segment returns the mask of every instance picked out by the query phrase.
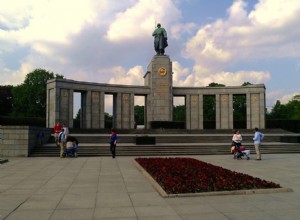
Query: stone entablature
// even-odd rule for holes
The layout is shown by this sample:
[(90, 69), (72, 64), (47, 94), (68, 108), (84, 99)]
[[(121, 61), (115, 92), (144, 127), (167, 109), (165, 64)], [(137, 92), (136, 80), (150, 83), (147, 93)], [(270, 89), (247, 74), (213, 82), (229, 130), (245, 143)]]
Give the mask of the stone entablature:
[(242, 94), (246, 95), (247, 117), (247, 129), (258, 127), (262, 129), (265, 128), (265, 88), (264, 84), (260, 84), (244, 86), (208, 87), (173, 87), (172, 82), (172, 63), (168, 56), (154, 56), (147, 68), (147, 71), (144, 77), (144, 86), (120, 85), (77, 81), (65, 79), (56, 79), (47, 81), (47, 127), (52, 128), (57, 121), (65, 122), (69, 127), (73, 127), (73, 102), (74, 92), (80, 92), (82, 97), (82, 117), (81, 128), (104, 128), (104, 104), (105, 94), (109, 94), (113, 95), (113, 114), (114, 122), (113, 126), (118, 129), (133, 129), (135, 125), (134, 118), (134, 96), (145, 96), (145, 127), (150, 128), (151, 121), (172, 121), (173, 111), (173, 96), (181, 96), (185, 97), (186, 109), (186, 129), (203, 129), (203, 96), (208, 95), (215, 95), (216, 105), (216, 129), (229, 129), (233, 128), (233, 95), (238, 95)]

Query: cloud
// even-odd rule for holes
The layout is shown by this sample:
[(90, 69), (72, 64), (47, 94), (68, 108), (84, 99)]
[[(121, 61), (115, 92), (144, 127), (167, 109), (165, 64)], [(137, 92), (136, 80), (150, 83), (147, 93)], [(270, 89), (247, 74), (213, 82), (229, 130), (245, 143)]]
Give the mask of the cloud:
[(246, 63), (255, 60), (262, 60), (270, 58), (296, 57), (300, 55), (300, 45), (299, 41), (295, 39), (300, 37), (300, 29), (298, 28), (300, 24), (300, 2), (296, 0), (289, 1), (279, 0), (260, 0), (256, 5), (254, 9), (248, 13), (245, 9), (247, 5), (246, 1), (236, 0), (227, 11), (228, 17), (224, 19), (220, 19), (204, 26), (200, 27), (196, 34), (187, 41), (182, 54), (187, 59), (194, 60), (195, 64), (193, 68), (193, 72), (180, 84), (203, 85), (212, 82), (222, 83), (228, 85), (239, 85), (246, 81), (253, 83), (260, 83), (271, 79), (271, 73), (267, 71), (226, 71), (240, 62)]
[(108, 83), (112, 84), (116, 84), (135, 85), (144, 85), (144, 78), (143, 80), (144, 73), (143, 68), (140, 66), (136, 66), (132, 68), (127, 72), (125, 72), (124, 68), (120, 67), (116, 67), (110, 70), (108, 70), (116, 76), (114, 77), (112, 77), (109, 81)]
[(287, 104), (288, 102), (292, 100), (292, 98), (296, 95), (300, 95), (300, 93), (294, 93), (290, 94), (286, 94), (284, 95), (279, 99), (278, 99), (281, 103), (282, 104)]
[[(111, 41), (123, 41), (127, 39), (135, 39), (139, 37), (145, 37), (149, 36), (149, 33), (152, 33), (155, 27), (155, 24), (161, 22), (159, 21), (164, 21), (163, 26), (168, 27), (173, 22), (177, 22), (181, 15), (179, 10), (175, 6), (171, 0), (160, 1), (158, 0), (138, 0), (137, 3), (126, 9), (124, 12), (120, 12), (116, 14), (116, 19), (112, 21), (107, 32), (106, 37)], [(168, 16), (170, 13), (173, 16)], [(166, 10), (168, 13), (165, 13)]]
[[(291, 1), (291, 4), (286, 4), (286, 1), (276, 0), (269, 1), (265, 0), (257, 4), (254, 10), (247, 14), (245, 10), (246, 4), (242, 1), (235, 1), (234, 3), (228, 11), (228, 18), (223, 20), (219, 20), (200, 29), (197, 34), (187, 44), (186, 48), (187, 56), (192, 57), (198, 54), (197, 61), (202, 59), (202, 57), (209, 57), (215, 54), (206, 49), (208, 45), (214, 45), (210, 47), (215, 50), (222, 51), (229, 59), (224, 61), (234, 61), (236, 62), (242, 59), (246, 59), (261, 58), (262, 55), (266, 56), (281, 56), (282, 51), (275, 50), (274, 45), (280, 46), (284, 48), (291, 47), (288, 40), (290, 37), (291, 39), (295, 36), (286, 33), (288, 27), (292, 33), (299, 36), (300, 32), (299, 30), (295, 31), (294, 30), (299, 21), (300, 15), (296, 13), (300, 10), (300, 1)], [(273, 25), (274, 20), (279, 19), (280, 15), (280, 22), (285, 25)], [(272, 13), (273, 10), (277, 11), (280, 9), (284, 10), (284, 14), (278, 13)], [(224, 59), (216, 59), (216, 61), (221, 61)], [(291, 6), (294, 10), (288, 10)], [(266, 52), (260, 55), (258, 52), (262, 52)], [(299, 46), (299, 42), (295, 44)], [(289, 55), (286, 51), (285, 55)]]
[[(172, 0), (135, 0), (118, 2), (106, 0), (97, 1), (89, 0), (68, 1), (50, 0), (34, 0), (22, 1), (12, 0), (1, 3), (0, 14), (0, 51), (1, 84), (18, 84), (24, 80), (26, 74), (36, 68), (42, 68), (65, 76), (66, 78), (83, 81), (119, 84), (143, 85), (145, 69), (154, 54), (151, 32), (152, 33), (156, 22), (160, 22), (168, 30), (169, 38), (169, 46), (166, 51), (172, 55), (173, 63), (173, 78), (174, 86), (206, 86), (212, 82), (222, 83), (228, 86), (235, 85), (240, 85), (244, 82), (257, 83), (263, 83), (271, 80), (272, 73), (268, 69), (253, 71), (234, 68), (236, 64), (268, 59), (274, 57), (299, 57), (300, 45), (299, 41), (300, 33), (299, 25), (300, 17), (298, 0), (283, 1), (277, 0), (261, 0), (250, 13), (246, 9), (247, 5), (246, 1), (235, 0), (227, 12), (227, 17), (212, 22), (200, 27), (195, 23), (183, 21), (181, 11)], [(16, 65), (9, 65), (8, 59), (17, 55), (19, 48), (26, 48), (27, 54), (19, 59)], [(181, 59), (180, 55), (184, 56), (185, 60)]]

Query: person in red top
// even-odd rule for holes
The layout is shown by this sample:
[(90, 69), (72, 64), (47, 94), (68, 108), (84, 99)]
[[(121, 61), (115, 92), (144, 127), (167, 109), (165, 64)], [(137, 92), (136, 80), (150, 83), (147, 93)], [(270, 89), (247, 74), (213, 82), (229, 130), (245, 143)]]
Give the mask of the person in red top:
[(58, 136), (61, 131), (62, 127), (62, 126), (58, 121), (54, 127), (54, 132), (55, 142), (58, 147), (60, 146), (58, 140)]

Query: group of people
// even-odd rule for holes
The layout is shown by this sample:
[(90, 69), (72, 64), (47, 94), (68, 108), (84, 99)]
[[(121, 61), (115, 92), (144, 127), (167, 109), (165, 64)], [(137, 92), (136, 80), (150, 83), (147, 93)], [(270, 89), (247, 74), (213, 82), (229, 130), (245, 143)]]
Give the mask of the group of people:
[[(78, 141), (75, 137), (70, 135), (68, 127), (64, 125), (62, 125), (58, 122), (54, 127), (54, 132), (55, 142), (58, 148), (59, 146), (60, 148), (60, 157), (63, 158), (67, 156), (77, 157), (78, 155)], [(110, 137), (110, 149), (112, 156), (112, 158), (115, 158), (116, 154), (117, 138), (118, 140), (117, 134), (115, 129), (112, 129)]]
[(55, 142), (58, 148), (59, 146), (60, 148), (60, 157), (63, 158), (67, 156), (77, 157), (78, 155), (78, 140), (74, 137), (70, 135), (68, 127), (65, 125), (60, 124), (59, 122), (55, 124), (54, 128), (54, 132)]
[[(78, 140), (74, 137), (69, 134), (69, 130), (67, 126), (57, 123), (54, 127), (54, 133), (56, 146), (60, 148), (60, 157), (62, 158), (67, 156), (71, 156), (78, 157), (77, 149), (78, 151)], [(234, 155), (234, 159), (240, 159), (244, 156), (246, 156), (248, 161), (250, 158), (250, 150), (246, 150), (242, 145), (242, 141), (243, 139), (241, 134), (239, 130), (235, 130), (232, 139), (232, 146), (231, 151)], [(256, 160), (261, 160), (261, 156), (260, 147), (261, 143), (264, 138), (264, 134), (260, 132), (258, 128), (255, 128), (254, 131), (255, 131), (253, 139), (256, 153)], [(116, 151), (117, 141), (118, 137), (115, 129), (112, 129), (110, 137), (110, 149), (113, 159), (116, 155)]]
[[(231, 150), (234, 155), (233, 159), (240, 159), (244, 156), (246, 156), (248, 161), (250, 158), (250, 150), (246, 150), (242, 145), (242, 136), (239, 130), (234, 130), (234, 133), (232, 139), (232, 144), (233, 146)], [(261, 154), (260, 149), (261, 143), (264, 138), (264, 134), (260, 132), (258, 128), (255, 128), (254, 131), (255, 131), (253, 139), (256, 153), (256, 160), (261, 160)]]

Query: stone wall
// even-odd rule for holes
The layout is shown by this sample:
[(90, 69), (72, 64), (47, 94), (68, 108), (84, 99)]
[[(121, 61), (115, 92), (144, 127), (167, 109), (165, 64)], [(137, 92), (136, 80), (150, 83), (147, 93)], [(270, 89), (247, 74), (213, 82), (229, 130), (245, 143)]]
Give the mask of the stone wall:
[(38, 145), (38, 142), (37, 135), (40, 130), (44, 133), (43, 141), (44, 143), (48, 141), (51, 136), (51, 129), (35, 127), (23, 126), (1, 126), (0, 124), (0, 157), (20, 156), (27, 157), (28, 157), (33, 148)]

